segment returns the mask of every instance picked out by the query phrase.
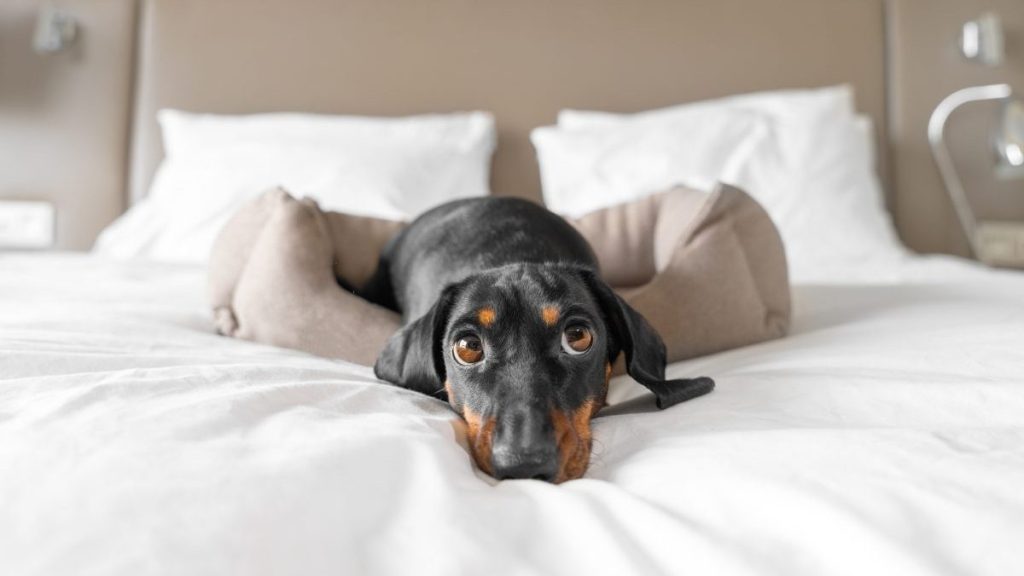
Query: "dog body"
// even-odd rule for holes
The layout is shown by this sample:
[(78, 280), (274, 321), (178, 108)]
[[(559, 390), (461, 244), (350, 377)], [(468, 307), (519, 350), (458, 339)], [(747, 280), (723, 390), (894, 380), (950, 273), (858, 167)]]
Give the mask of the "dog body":
[(628, 373), (656, 393), (660, 407), (708, 392), (714, 384), (708, 379), (664, 381), (665, 349), (657, 333), (598, 277), (596, 258), (588, 243), (570, 224), (540, 206), (521, 199), (492, 197), (452, 201), (420, 216), (385, 246), (376, 274), (359, 295), (403, 313), (403, 326), (389, 341), (375, 364), (375, 373), (383, 380), (444, 399), (466, 420), (471, 451), (480, 468), (498, 478), (535, 478), (558, 482), (582, 476), (589, 461), (591, 443), (590, 420), (604, 404), (613, 361), (624, 352)]

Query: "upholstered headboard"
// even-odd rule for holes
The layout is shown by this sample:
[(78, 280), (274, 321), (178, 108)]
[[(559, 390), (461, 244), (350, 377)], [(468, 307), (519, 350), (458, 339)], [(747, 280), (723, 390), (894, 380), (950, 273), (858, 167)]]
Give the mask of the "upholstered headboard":
[(131, 192), (133, 199), (143, 195), (162, 154), (154, 112), (163, 107), (218, 113), (248, 113), (287, 110), (345, 114), (395, 115), (475, 109), (493, 111), (500, 133), (491, 185), (496, 193), (540, 198), (538, 170), (528, 135), (532, 127), (552, 123), (560, 107), (632, 111), (746, 91), (850, 83), (855, 87), (859, 109), (875, 118), (880, 144), (884, 142), (885, 93), (883, 0), (646, 0), (639, 2), (608, 0), (145, 0), (141, 20), (132, 162)]

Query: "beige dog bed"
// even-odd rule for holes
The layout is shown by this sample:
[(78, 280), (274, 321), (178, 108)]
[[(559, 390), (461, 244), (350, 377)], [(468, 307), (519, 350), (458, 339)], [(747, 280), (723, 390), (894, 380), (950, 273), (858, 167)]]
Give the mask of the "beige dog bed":
[[(722, 185), (710, 194), (679, 187), (635, 202), (601, 210), (571, 221), (592, 245), (599, 259), (603, 278), (649, 321), (666, 342), (668, 361), (672, 362), (784, 336), (789, 326), (790, 298), (785, 256), (779, 234), (764, 210), (740, 189)], [(295, 199), (278, 188), (262, 195), (238, 212), (223, 229), (212, 252), (209, 267), (209, 288), (217, 330), (224, 335), (295, 349), (372, 366), (385, 343), (401, 324), (398, 314), (370, 303), (341, 288), (338, 281), (358, 289), (375, 271), (380, 250), (404, 223), (320, 211), (315, 202)]]

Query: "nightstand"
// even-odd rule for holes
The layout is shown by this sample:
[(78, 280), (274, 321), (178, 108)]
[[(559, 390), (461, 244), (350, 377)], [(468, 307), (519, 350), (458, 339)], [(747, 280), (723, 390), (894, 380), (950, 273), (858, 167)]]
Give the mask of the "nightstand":
[(979, 260), (989, 265), (1024, 268), (1024, 222), (1012, 222), (982, 221), (977, 224), (975, 244), (976, 254)]

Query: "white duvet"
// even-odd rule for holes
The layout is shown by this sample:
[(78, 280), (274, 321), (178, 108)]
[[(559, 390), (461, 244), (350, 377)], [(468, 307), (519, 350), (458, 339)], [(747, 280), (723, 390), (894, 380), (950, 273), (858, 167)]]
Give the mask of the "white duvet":
[[(669, 367), (669, 375), (709, 374), (719, 382), (714, 394), (661, 412), (606, 415), (595, 422), (595, 453), (587, 478), (558, 486), (532, 481), (495, 482), (475, 470), (456, 437), (453, 413), (440, 402), (376, 382), (370, 369), (212, 335), (199, 268), (105, 262), (89, 257), (0, 255), (0, 575), (289, 574), (799, 574), (1019, 574), (1024, 572), (1024, 275), (990, 273), (950, 261), (914, 261), (899, 271), (903, 284), (797, 287), (792, 337)], [(613, 396), (620, 400), (636, 395), (638, 389), (622, 380)]]

